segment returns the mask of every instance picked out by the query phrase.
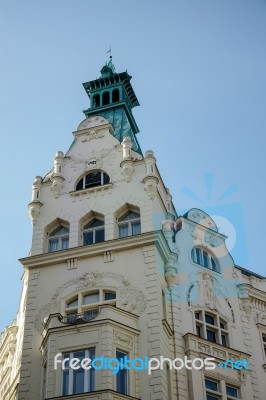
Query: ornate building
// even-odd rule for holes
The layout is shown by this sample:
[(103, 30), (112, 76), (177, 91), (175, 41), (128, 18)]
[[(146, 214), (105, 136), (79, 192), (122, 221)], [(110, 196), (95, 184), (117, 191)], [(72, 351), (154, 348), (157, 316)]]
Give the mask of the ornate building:
[[(0, 336), (0, 399), (5, 400), (71, 399), (88, 400), (186, 400), (265, 399), (266, 387), (266, 286), (264, 278), (235, 265), (225, 245), (225, 236), (219, 233), (214, 221), (202, 210), (192, 209), (182, 216), (177, 217), (171, 196), (158, 171), (154, 154), (149, 150), (143, 155), (136, 137), (138, 129), (131, 110), (139, 104), (130, 82), (131, 78), (127, 72), (116, 73), (111, 59), (102, 69), (100, 78), (83, 84), (90, 99), (90, 109), (83, 111), (86, 117), (74, 133), (74, 141), (65, 155), (60, 150), (55, 155), (53, 169), (44, 177), (36, 176), (32, 189), (32, 198), (28, 208), (33, 227), (31, 255), (20, 260), (24, 269), (22, 294), (17, 318)], [(98, 358), (100, 363), (104, 359), (140, 360), (130, 370), (125, 365), (115, 372), (112, 367), (72, 368), (71, 361)], [(141, 370), (141, 360), (153, 358), (153, 371)], [(214, 359), (212, 368), (205, 368), (208, 357)], [(160, 369), (155, 359), (162, 361), (162, 357), (168, 358)], [(190, 361), (185, 368), (182, 364), (182, 360)]]

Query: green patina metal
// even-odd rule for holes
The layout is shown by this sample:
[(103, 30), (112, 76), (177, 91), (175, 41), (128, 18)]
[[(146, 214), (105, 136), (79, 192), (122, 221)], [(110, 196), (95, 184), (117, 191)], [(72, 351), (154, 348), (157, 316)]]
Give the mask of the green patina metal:
[(142, 154), (140, 147), (137, 140), (136, 135), (139, 132), (138, 127), (132, 113), (132, 108), (140, 105), (131, 85), (130, 81), (132, 77), (126, 72), (116, 73), (111, 56), (109, 61), (101, 70), (101, 77), (95, 80), (83, 83), (84, 88), (90, 99), (90, 108), (83, 111), (87, 118), (94, 115), (100, 115), (108, 120), (113, 126), (114, 130), (113, 134), (121, 143), (124, 137), (128, 135), (131, 139), (133, 144), (133, 150), (141, 154)]

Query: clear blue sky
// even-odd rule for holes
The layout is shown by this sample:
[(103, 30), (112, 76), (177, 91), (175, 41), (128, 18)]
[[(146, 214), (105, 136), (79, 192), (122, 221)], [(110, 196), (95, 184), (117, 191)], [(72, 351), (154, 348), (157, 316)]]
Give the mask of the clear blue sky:
[[(114, 62), (118, 72), (126, 70), (133, 76), (132, 83), (141, 105), (133, 111), (141, 132), (137, 136), (143, 150), (154, 149), (162, 176), (173, 195), (176, 209), (182, 211), (197, 206), (223, 218), (226, 223), (220, 230), (236, 237), (237, 249), (232, 249), (235, 262), (265, 276), (265, 263), (262, 251), (265, 247), (265, 158), (266, 98), (266, 0), (198, 0), (134, 1), (50, 0), (40, 1), (2, 0), (0, 6), (0, 44), (1, 54), (0, 71), (1, 193), (1, 281), (0, 302), (3, 311), (0, 315), (0, 331), (16, 316), (20, 293), (22, 268), (17, 259), (28, 255), (31, 243), (31, 227), (26, 208), (31, 196), (31, 184), (36, 175), (45, 175), (51, 167), (54, 154), (57, 150), (66, 151), (72, 141), (72, 133), (83, 118), (82, 110), (88, 108), (89, 102), (81, 83), (98, 77), (100, 69), (108, 58), (105, 53), (112, 44)], [(218, 200), (231, 186), (231, 194)]]

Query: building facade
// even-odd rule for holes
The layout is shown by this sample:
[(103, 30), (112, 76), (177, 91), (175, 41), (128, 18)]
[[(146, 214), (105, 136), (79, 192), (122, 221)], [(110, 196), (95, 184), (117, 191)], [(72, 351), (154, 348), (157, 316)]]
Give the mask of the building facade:
[[(22, 294), (17, 318), (0, 336), (0, 399), (7, 400), (67, 399), (92, 400), (186, 400), (265, 399), (266, 387), (266, 286), (264, 278), (235, 265), (225, 245), (226, 237), (219, 233), (215, 222), (204, 211), (192, 209), (182, 216), (177, 217), (171, 196), (160, 175), (153, 152), (149, 150), (143, 155), (137, 139), (138, 128), (131, 109), (139, 105), (127, 72), (116, 73), (111, 59), (102, 69), (100, 78), (83, 84), (90, 99), (90, 108), (84, 111), (85, 117), (73, 134), (75, 139), (66, 154), (60, 151), (55, 154), (53, 169), (44, 177), (37, 176), (33, 183), (31, 201), (28, 206), (33, 228), (31, 255), (20, 260), (24, 269)], [(75, 361), (81, 363), (83, 359), (98, 360), (93, 368), (73, 368)], [(125, 364), (118, 369), (116, 360), (133, 360), (139, 358), (130, 368)], [(152, 371), (145, 370), (149, 358)], [(211, 368), (205, 368), (210, 358), (213, 364)], [(112, 359), (112, 364), (103, 364)]]

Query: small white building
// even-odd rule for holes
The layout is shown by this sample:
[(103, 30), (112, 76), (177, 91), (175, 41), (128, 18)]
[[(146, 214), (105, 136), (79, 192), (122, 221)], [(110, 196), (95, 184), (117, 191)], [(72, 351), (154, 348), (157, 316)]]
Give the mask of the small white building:
[[(102, 69), (100, 78), (83, 84), (91, 102), (91, 107), (83, 112), (86, 117), (74, 133), (74, 141), (65, 155), (59, 150), (55, 155), (53, 169), (44, 177), (37, 176), (33, 182), (32, 197), (28, 207), (33, 228), (31, 255), (20, 260), (24, 269), (22, 295), (17, 319), (0, 335), (0, 400), (74, 399), (83, 400), (224, 400), (229, 399), (266, 400), (266, 286), (264, 278), (235, 265), (225, 245), (225, 237), (219, 233), (214, 221), (204, 211), (192, 209), (182, 216), (177, 216), (169, 191), (165, 186), (156, 165), (156, 160), (152, 151), (143, 154), (136, 138), (138, 128), (132, 113), (132, 107), (139, 105), (127, 72), (116, 73), (111, 59)], [(99, 359), (92, 369), (73, 368), (75, 361)], [(116, 359), (130, 360), (131, 364), (126, 364), (116, 371)], [(149, 358), (153, 368), (151, 372), (141, 368)], [(207, 364), (211, 357), (211, 369)], [(112, 359), (112, 364), (104, 364)]]

